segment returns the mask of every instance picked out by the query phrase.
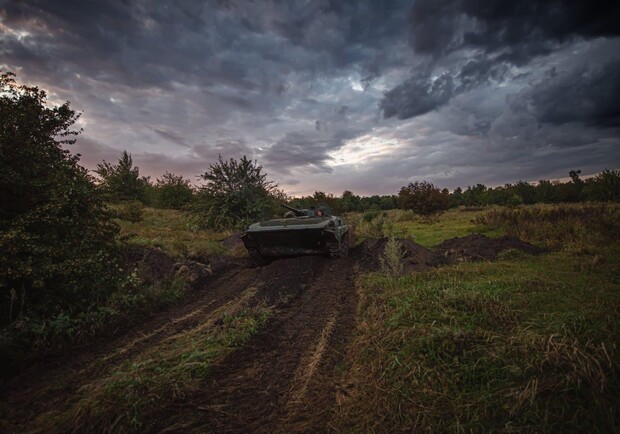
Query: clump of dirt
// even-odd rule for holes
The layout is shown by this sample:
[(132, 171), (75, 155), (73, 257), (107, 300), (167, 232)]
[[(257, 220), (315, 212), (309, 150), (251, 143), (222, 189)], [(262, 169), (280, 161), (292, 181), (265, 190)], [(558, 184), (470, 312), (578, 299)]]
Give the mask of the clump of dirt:
[[(434, 264), (434, 253), (430, 250), (408, 239), (400, 238), (398, 240), (401, 246), (403, 268), (405, 272), (420, 271), (431, 268)], [(367, 239), (354, 249), (353, 255), (359, 258), (358, 261), (359, 266), (365, 271), (376, 271), (380, 269), (380, 258), (384, 257), (385, 248), (388, 241), (387, 237), (376, 239)]]
[(486, 260), (495, 260), (500, 252), (508, 250), (518, 250), (530, 254), (539, 254), (545, 250), (513, 237), (506, 236), (499, 238), (491, 238), (481, 234), (474, 234), (463, 237), (448, 239), (436, 247), (436, 256), (434, 261), (436, 265), (451, 264), (459, 262)]
[(137, 245), (127, 245), (124, 251), (124, 264), (126, 269), (137, 267), (141, 274), (145, 277), (153, 281), (160, 281), (173, 273), (173, 268), (176, 260), (161, 250), (161, 249)]
[(223, 246), (229, 249), (235, 249), (240, 247), (244, 247), (242, 239), (241, 241), (242, 232), (236, 232), (229, 236), (223, 240), (221, 242)]
[[(405, 272), (422, 271), (434, 267), (461, 262), (487, 260), (495, 260), (500, 252), (511, 250), (523, 251), (528, 254), (539, 254), (545, 250), (513, 237), (491, 238), (481, 234), (473, 234), (464, 237), (454, 238), (445, 241), (438, 246), (433, 251), (408, 239), (398, 238), (401, 248), (403, 268)], [(381, 267), (380, 258), (384, 257), (387, 242), (389, 238), (365, 239), (360, 245), (353, 249), (351, 254), (357, 258), (360, 268), (364, 271), (378, 271)]]

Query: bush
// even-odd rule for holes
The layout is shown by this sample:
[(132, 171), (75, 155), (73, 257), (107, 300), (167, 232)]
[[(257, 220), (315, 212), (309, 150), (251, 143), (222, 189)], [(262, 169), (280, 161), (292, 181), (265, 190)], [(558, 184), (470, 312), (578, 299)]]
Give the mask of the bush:
[(416, 214), (425, 215), (432, 215), (449, 209), (449, 194), (447, 190), (441, 191), (431, 183), (423, 181), (421, 182), (410, 183), (400, 189), (398, 197), (399, 204), (402, 209), (412, 209)]
[(45, 92), (35, 87), (17, 86), (12, 74), (2, 74), (0, 78), (0, 213), (0, 311), (0, 326), (10, 326), (11, 333), (15, 334), (27, 328), (26, 324), (40, 324), (35, 330), (43, 331), (52, 327), (61, 327), (65, 318), (87, 310), (107, 297), (118, 285), (120, 278), (118, 271), (118, 253), (115, 241), (118, 230), (100, 197), (86, 169), (78, 165), (78, 158), (61, 147), (75, 142), (69, 138), (78, 133), (70, 129), (79, 116), (66, 103), (58, 107), (47, 107)]
[(165, 172), (162, 178), (158, 178), (156, 182), (157, 198), (157, 205), (162, 208), (173, 209), (182, 209), (192, 201), (193, 195), (193, 191), (187, 179), (180, 175), (176, 175), (169, 172)]
[(199, 189), (195, 201), (189, 209), (198, 224), (203, 227), (221, 230), (241, 227), (263, 217), (267, 217), (270, 213), (271, 205), (270, 197), (276, 190), (276, 186), (266, 179), (266, 174), (262, 173), (262, 167), (250, 160), (245, 156), (238, 160), (232, 159), (226, 161), (220, 156), (217, 163), (210, 165), (208, 169), (201, 177), (206, 183)]
[(97, 165), (95, 172), (100, 176), (101, 180), (99, 187), (107, 199), (113, 201), (118, 201), (139, 200), (143, 202), (147, 202), (147, 188), (149, 184), (148, 178), (140, 177), (138, 167), (133, 165), (133, 161), (131, 155), (127, 151), (123, 151), (117, 164), (112, 164), (105, 161)]

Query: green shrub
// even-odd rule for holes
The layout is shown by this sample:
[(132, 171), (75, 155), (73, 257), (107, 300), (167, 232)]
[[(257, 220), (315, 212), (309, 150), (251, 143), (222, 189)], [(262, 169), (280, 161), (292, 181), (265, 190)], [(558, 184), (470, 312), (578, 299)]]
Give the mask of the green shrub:
[(174, 209), (182, 209), (192, 201), (193, 195), (193, 191), (187, 179), (180, 175), (176, 175), (169, 172), (165, 172), (162, 178), (158, 178), (155, 187), (157, 194), (157, 206), (161, 208)]
[(0, 78), (0, 199), (0, 293), (0, 326), (7, 327), (13, 337), (28, 335), (22, 332), (28, 329), (34, 333), (47, 333), (48, 329), (71, 333), (68, 320), (100, 303), (119, 287), (122, 276), (118, 271), (118, 252), (115, 240), (118, 230), (85, 168), (79, 166), (77, 157), (62, 148), (75, 142), (68, 138), (78, 133), (70, 129), (78, 117), (68, 104), (51, 108), (46, 105), (46, 93), (35, 87), (17, 86), (12, 74), (2, 74)]

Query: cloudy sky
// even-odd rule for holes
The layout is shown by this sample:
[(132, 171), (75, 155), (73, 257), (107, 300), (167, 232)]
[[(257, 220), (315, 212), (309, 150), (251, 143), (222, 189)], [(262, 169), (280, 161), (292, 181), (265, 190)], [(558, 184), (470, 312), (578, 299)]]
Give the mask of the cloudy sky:
[(85, 131), (71, 151), (82, 154), (82, 164), (93, 169), (101, 160), (116, 161), (124, 148), (131, 153), (142, 173), (156, 178), (166, 170), (194, 179), (220, 154), (226, 158), (247, 155), (262, 164), (270, 177), (290, 194), (305, 194), (320, 190), (339, 194), (347, 188), (358, 194), (394, 194), (408, 181), (427, 180), (447, 188), (478, 183), (496, 185), (519, 180), (565, 177), (572, 168), (588, 173), (620, 167), (620, 2), (614, 0), (565, 1), (555, 0), (275, 1), (129, 0), (24, 1), (0, 0), (0, 69), (16, 72), (19, 80), (48, 90), (53, 103), (68, 101), (82, 114), (79, 126)]

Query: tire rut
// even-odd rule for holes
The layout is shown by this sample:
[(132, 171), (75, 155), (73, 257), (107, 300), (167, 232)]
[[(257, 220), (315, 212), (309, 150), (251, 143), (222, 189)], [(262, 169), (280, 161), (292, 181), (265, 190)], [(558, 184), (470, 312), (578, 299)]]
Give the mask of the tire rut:
[[(68, 358), (63, 361), (53, 360), (46, 365), (35, 366), (9, 381), (3, 388), (3, 395), (0, 399), (0, 404), (10, 408), (7, 419), (14, 420), (20, 425), (30, 420), (32, 416), (64, 407), (66, 400), (84, 386), (113, 371), (115, 367), (143, 351), (147, 351), (161, 342), (208, 322), (211, 314), (224, 305), (233, 301), (246, 289), (256, 283), (257, 269), (241, 269), (235, 268), (224, 273), (199, 289), (182, 305), (160, 312), (157, 317), (103, 344), (94, 343), (81, 349), (80, 353), (74, 358)], [(24, 431), (25, 427), (20, 426), (16, 431)]]
[[(355, 329), (356, 292), (353, 281), (353, 261), (350, 257), (337, 260), (316, 257), (277, 261), (265, 269), (266, 296), (286, 301), (278, 306), (279, 312), (244, 348), (231, 354), (218, 365), (202, 386), (202, 392), (193, 396), (177, 409), (169, 414), (169, 422), (154, 431), (169, 432), (224, 432), (228, 433), (255, 432), (297, 432), (325, 430), (335, 401), (347, 346)], [(295, 267), (307, 272), (300, 276)]]

